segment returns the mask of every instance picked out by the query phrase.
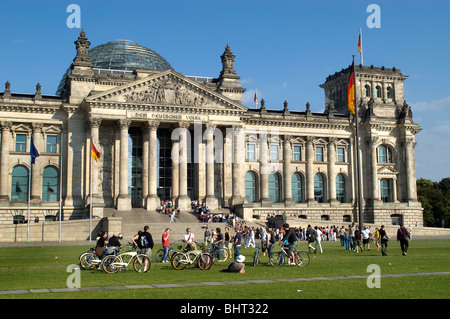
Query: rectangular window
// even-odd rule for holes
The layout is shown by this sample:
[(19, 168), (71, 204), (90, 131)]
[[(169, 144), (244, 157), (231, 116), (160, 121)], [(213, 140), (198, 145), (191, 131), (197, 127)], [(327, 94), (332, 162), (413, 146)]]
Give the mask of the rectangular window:
[(345, 162), (345, 148), (338, 147), (337, 150), (337, 161), (340, 162)]
[(53, 135), (49, 135), (47, 136), (46, 147), (46, 151), (49, 153), (56, 153), (57, 151), (57, 136)]
[(27, 135), (25, 134), (17, 134), (16, 137), (16, 152), (26, 152)]
[(380, 182), (380, 190), (381, 200), (384, 202), (392, 202), (392, 180), (386, 179), (381, 179)]
[(278, 147), (278, 145), (270, 145), (270, 157), (271, 161), (274, 161), (279, 160)]
[(247, 144), (247, 159), (250, 160), (256, 160), (256, 145), (254, 144)]
[(293, 149), (293, 160), (296, 161), (300, 161), (302, 160), (301, 155), (301, 146), (294, 146)]
[(316, 147), (316, 161), (321, 162), (325, 161), (324, 160), (324, 148), (322, 147)]

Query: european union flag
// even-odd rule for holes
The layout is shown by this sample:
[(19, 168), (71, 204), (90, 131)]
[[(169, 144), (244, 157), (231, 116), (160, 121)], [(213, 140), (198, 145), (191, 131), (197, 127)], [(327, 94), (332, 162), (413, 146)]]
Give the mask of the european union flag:
[(31, 159), (31, 163), (34, 164), (35, 164), (35, 160), (37, 156), (38, 158), (40, 155), (36, 148), (35, 147), (33, 141), (33, 137), (31, 136), (30, 153)]

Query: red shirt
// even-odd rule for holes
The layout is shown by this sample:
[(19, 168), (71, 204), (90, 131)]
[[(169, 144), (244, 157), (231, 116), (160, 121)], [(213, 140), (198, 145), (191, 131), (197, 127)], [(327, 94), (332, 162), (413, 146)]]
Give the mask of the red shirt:
[(162, 238), (162, 246), (165, 247), (165, 246), (168, 247), (169, 245), (169, 237), (167, 233), (163, 233)]

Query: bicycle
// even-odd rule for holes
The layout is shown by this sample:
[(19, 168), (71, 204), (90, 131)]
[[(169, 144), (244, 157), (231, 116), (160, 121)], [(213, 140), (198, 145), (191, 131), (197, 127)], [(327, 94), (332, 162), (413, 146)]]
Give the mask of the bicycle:
[(177, 270), (181, 270), (187, 268), (189, 269), (198, 266), (202, 270), (209, 270), (212, 265), (212, 258), (210, 254), (205, 252), (206, 249), (189, 251), (185, 248), (183, 252), (176, 252), (172, 257), (170, 262), (173, 268)]
[(146, 273), (151, 267), (151, 261), (146, 255), (142, 254), (138, 254), (137, 250), (132, 243), (130, 246), (130, 250), (117, 256), (113, 255), (106, 256), (102, 261), (100, 266), (102, 270), (109, 274), (117, 273), (119, 270), (126, 269), (131, 265), (136, 272), (142, 273)]
[(208, 251), (211, 255), (213, 258), (213, 262), (217, 257), (217, 259), (219, 262), (223, 262), (227, 260), (228, 258), (228, 249), (224, 248), (225, 247), (220, 248), (219, 245), (213, 243), (208, 249)]
[(111, 247), (107, 248), (105, 256), (100, 256), (100, 257), (95, 254), (95, 248), (90, 248), (90, 250), (81, 254), (79, 257), (79, 263), (82, 269), (86, 270), (90, 270), (100, 266), (102, 262), (103, 258), (104, 258), (109, 255), (117, 253), (116, 252), (116, 248), (114, 247)]
[[(279, 267), (283, 266), (286, 262), (286, 259), (289, 260), (290, 256), (287, 250), (289, 248), (285, 246), (281, 246), (280, 251), (276, 252), (274, 252), (272, 256), (269, 260), (270, 265), (274, 266), (275, 267)], [(307, 267), (310, 261), (310, 258), (308, 253), (304, 251), (297, 251), (295, 247), (291, 250), (294, 254), (294, 263), (299, 267)]]
[[(155, 257), (155, 261), (157, 262), (161, 262), (164, 255), (164, 251), (163, 249), (159, 249), (156, 253)], [(173, 254), (177, 253), (176, 252), (176, 250), (172, 247), (170, 248), (169, 249), (168, 254), (167, 256), (169, 260), (172, 258)]]

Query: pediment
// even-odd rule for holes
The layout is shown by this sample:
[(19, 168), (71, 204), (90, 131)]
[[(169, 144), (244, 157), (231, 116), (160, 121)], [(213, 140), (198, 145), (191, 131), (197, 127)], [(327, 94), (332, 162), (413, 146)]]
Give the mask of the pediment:
[(238, 111), (245, 111), (248, 109), (239, 103), (228, 98), (180, 74), (170, 70), (135, 81), (127, 85), (111, 89), (107, 91), (96, 93), (86, 98), (86, 102), (92, 104), (99, 103), (103, 104), (134, 105), (150, 105), (179, 106), (206, 109), (226, 109)]
[(378, 175), (389, 175), (389, 176), (393, 175), (397, 175), (398, 173), (398, 172), (393, 166), (389, 165), (390, 166), (384, 165), (382, 167), (377, 170)]

